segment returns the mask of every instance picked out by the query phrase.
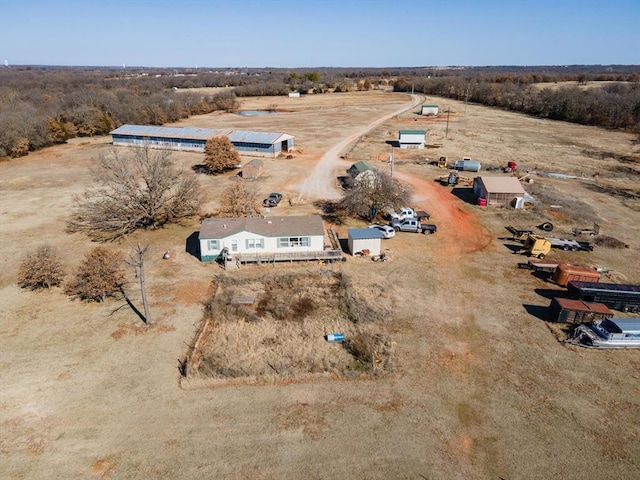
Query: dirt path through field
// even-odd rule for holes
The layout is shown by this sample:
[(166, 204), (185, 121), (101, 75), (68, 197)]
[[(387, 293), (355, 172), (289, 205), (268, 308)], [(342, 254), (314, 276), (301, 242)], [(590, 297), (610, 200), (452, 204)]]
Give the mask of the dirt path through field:
[(422, 101), (422, 97), (412, 94), (412, 100), (410, 104), (398, 110), (384, 116), (362, 127), (341, 141), (329, 150), (322, 156), (312, 172), (304, 181), (300, 187), (299, 202), (312, 198), (322, 198), (332, 200), (339, 198), (341, 194), (334, 188), (334, 182), (333, 171), (340, 162), (340, 152), (344, 151), (348, 145), (387, 120), (408, 110), (415, 107)]

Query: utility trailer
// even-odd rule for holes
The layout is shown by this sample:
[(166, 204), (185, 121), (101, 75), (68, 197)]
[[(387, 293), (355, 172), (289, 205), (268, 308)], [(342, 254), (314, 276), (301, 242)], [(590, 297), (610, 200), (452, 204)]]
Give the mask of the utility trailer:
[(567, 285), (569, 295), (573, 298), (589, 302), (596, 302), (601, 303), (610, 308), (624, 312), (636, 312), (640, 313), (640, 286), (636, 285), (603, 283), (595, 282), (570, 281)]
[(577, 241), (572, 239), (550, 238), (546, 238), (550, 243), (552, 248), (556, 248), (561, 249), (567, 251), (593, 251), (593, 246), (589, 242), (585, 242)]
[(532, 234), (533, 232), (532, 230), (524, 229), (519, 229), (510, 225), (509, 225), (505, 227), (512, 235), (512, 239), (518, 241), (522, 241), (526, 240), (528, 236)]
[(577, 228), (573, 230), (573, 235), (576, 236), (586, 235), (593, 236), (598, 235), (600, 232), (600, 225), (596, 223), (594, 223), (592, 228)]
[(556, 262), (537, 262), (530, 261), (518, 263), (518, 268), (523, 269), (531, 270), (536, 273), (542, 273), (546, 274), (551, 275), (555, 272), (559, 264)]

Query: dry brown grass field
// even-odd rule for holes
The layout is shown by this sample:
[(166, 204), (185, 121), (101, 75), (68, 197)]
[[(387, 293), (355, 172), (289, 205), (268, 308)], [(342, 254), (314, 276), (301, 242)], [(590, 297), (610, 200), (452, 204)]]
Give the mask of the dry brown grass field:
[[(640, 245), (640, 150), (632, 135), (543, 120), (459, 102), (426, 98), (450, 113), (436, 118), (419, 117), (412, 110), (388, 120), (349, 148), (349, 160), (337, 161), (336, 177), (355, 160), (368, 160), (383, 169), (398, 129), (428, 129), (431, 147), (422, 151), (395, 151), (395, 175), (415, 189), (415, 206), (429, 210), (439, 227), (437, 235), (400, 234), (382, 243), (391, 260), (382, 264), (354, 256), (332, 267), (348, 276), (362, 297), (393, 312), (375, 327), (393, 342), (395, 369), (382, 375), (341, 376), (330, 360), (321, 374), (310, 375), (255, 369), (245, 377), (223, 379), (198, 376), (181, 381), (178, 366), (204, 315), (204, 306), (220, 275), (247, 279), (248, 294), (262, 276), (296, 274), (321, 277), (327, 267), (313, 263), (246, 266), (237, 272), (224, 272), (214, 265), (201, 263), (185, 250), (186, 239), (199, 229), (199, 218), (107, 245), (126, 252), (138, 242), (152, 245), (146, 268), (153, 327), (144, 328), (137, 317), (117, 300), (92, 305), (69, 300), (60, 289), (34, 293), (18, 288), (16, 278), (21, 259), (42, 243), (53, 244), (71, 269), (93, 245), (82, 235), (64, 233), (72, 197), (89, 186), (91, 160), (109, 146), (110, 138), (77, 139), (0, 165), (0, 477), (10, 479), (81, 478), (85, 479), (218, 478), (259, 479), (308, 478), (401, 479), (635, 479), (640, 477), (640, 353), (636, 351), (593, 351), (560, 343), (561, 330), (542, 319), (555, 286), (515, 267), (524, 258), (510, 253), (505, 224), (527, 227), (552, 219), (560, 236), (596, 217), (604, 233), (629, 245), (627, 249), (596, 248), (593, 252), (559, 252), (554, 258), (608, 269), (611, 280), (640, 283), (638, 252)], [(260, 192), (281, 191), (291, 200), (322, 154), (367, 123), (409, 104), (407, 95), (374, 92), (283, 98), (242, 98), (243, 109), (276, 108), (282, 113), (247, 117), (215, 113), (185, 120), (182, 125), (288, 132), (297, 138), (294, 159), (266, 159), (264, 176), (255, 182)], [(543, 188), (559, 209), (538, 207), (521, 211), (481, 208), (465, 201), (465, 188), (450, 189), (433, 180), (445, 172), (427, 162), (442, 155), (454, 160), (469, 155), (488, 169), (515, 159), (521, 172), (534, 171), (532, 187)], [(263, 321), (274, 346), (280, 334), (315, 336), (342, 325), (321, 307), (326, 292), (318, 291), (318, 316), (285, 332)], [(248, 340), (231, 318), (208, 344), (256, 360)], [(199, 178), (208, 195), (202, 214), (215, 210), (217, 193), (231, 183), (232, 174)], [(318, 208), (310, 201), (283, 201), (277, 214), (314, 213)], [(340, 356), (344, 353), (319, 339), (307, 355)], [(202, 162), (200, 153), (175, 153), (177, 162), (188, 167)], [(132, 270), (129, 287), (133, 303), (141, 304)], [(352, 221), (336, 227), (343, 239), (348, 226), (364, 224)], [(580, 178), (552, 178), (546, 173), (560, 173)], [(171, 248), (172, 258), (163, 261), (162, 254)]]

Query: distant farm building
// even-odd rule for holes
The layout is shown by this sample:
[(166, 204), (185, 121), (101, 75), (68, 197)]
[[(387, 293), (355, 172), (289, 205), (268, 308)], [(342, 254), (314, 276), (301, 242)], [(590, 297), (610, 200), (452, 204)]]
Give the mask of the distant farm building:
[(291, 98), (299, 98), (301, 96), (300, 93), (301, 92), (296, 91), (294, 92), (289, 92), (288, 97)]
[(398, 141), (400, 149), (424, 149), (426, 141), (426, 130), (399, 130), (399, 136)]
[(516, 208), (523, 208), (526, 193), (519, 180), (514, 177), (502, 177), (480, 176), (474, 179), (473, 188), (473, 192), (478, 198), (482, 198), (486, 200), (486, 205), (492, 205), (513, 206)]
[(430, 105), (424, 104), (426, 105), (422, 105), (420, 114), (424, 116), (428, 116), (430, 115), (437, 116), (439, 113), (439, 106), (437, 105)]
[(251, 180), (255, 180), (263, 173), (264, 169), (264, 161), (257, 159), (253, 159), (242, 167), (241, 175), (243, 179)]
[(203, 152), (207, 141), (211, 138), (223, 136), (228, 138), (240, 154), (275, 158), (282, 153), (292, 151), (294, 147), (294, 137), (285, 133), (256, 132), (224, 129), (209, 129), (190, 127), (173, 127), (130, 125), (124, 125), (111, 132), (113, 144), (119, 146), (131, 146), (169, 149), (174, 150)]

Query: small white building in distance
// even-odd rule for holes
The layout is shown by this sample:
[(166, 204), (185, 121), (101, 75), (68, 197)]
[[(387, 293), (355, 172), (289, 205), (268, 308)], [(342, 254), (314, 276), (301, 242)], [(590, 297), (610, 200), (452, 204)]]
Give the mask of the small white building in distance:
[(296, 91), (294, 92), (289, 92), (288, 95), (289, 98), (299, 98), (300, 96), (300, 92)]
[(400, 130), (398, 142), (401, 149), (424, 149), (426, 141), (426, 130)]
[(437, 116), (439, 113), (439, 107), (438, 105), (428, 104), (424, 104), (426, 105), (422, 105), (421, 111), (421, 115), (426, 116), (430, 115)]

